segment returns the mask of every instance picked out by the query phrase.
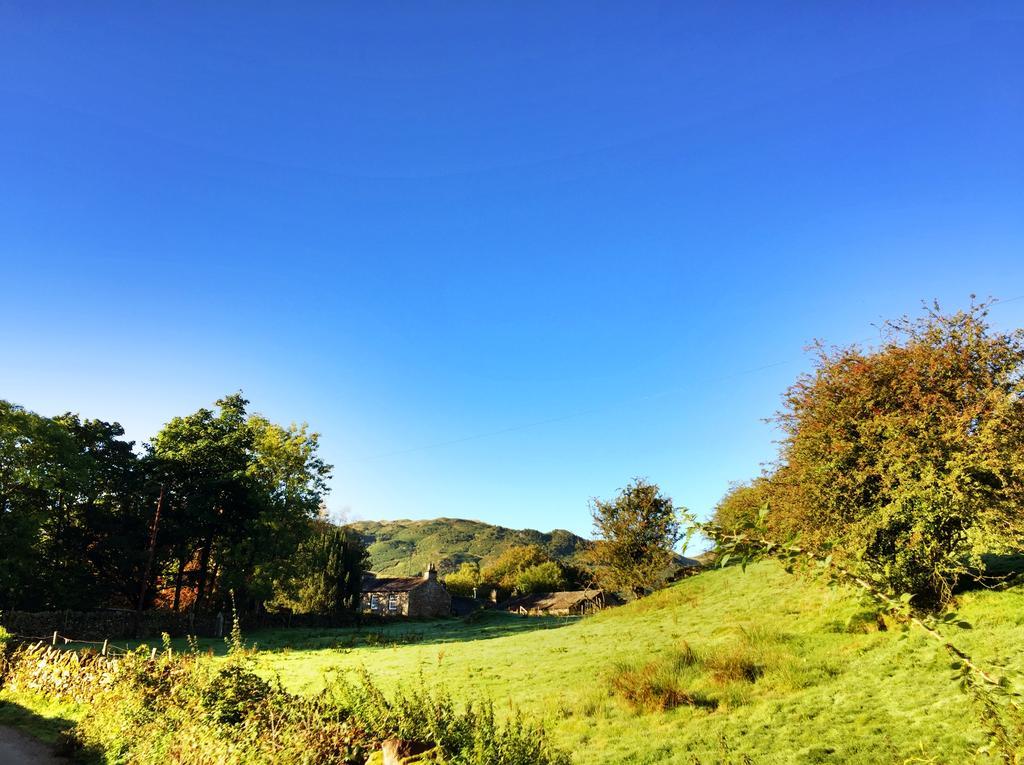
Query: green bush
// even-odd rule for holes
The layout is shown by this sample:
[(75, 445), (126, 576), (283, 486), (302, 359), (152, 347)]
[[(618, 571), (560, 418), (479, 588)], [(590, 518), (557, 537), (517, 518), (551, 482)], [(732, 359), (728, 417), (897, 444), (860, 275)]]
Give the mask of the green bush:
[(264, 703), (273, 696), (273, 689), (267, 681), (249, 671), (242, 665), (232, 662), (216, 671), (199, 691), (199, 700), (209, 719), (216, 723), (232, 725), (241, 723)]

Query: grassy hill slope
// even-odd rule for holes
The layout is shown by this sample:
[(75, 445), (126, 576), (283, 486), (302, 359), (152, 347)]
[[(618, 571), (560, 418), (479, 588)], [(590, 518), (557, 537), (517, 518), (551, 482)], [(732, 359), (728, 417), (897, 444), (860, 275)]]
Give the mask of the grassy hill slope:
[[(530, 619), (492, 613), (478, 622), (403, 623), (387, 626), (367, 644), (342, 631), (310, 633), (298, 641), (295, 633), (264, 634), (259, 641), (270, 650), (260, 660), (291, 688), (314, 692), (331, 673), (366, 669), (386, 687), (415, 684), (421, 675), (428, 684), (443, 684), (460, 700), (494, 699), (499, 710), (514, 705), (540, 717), (579, 763), (713, 763), (726, 762), (789, 763), (966, 762), (987, 738), (967, 698), (951, 683), (948, 657), (919, 635), (900, 642), (894, 632), (880, 632), (850, 593), (786, 574), (776, 564), (762, 563), (747, 569), (714, 570), (681, 582), (642, 601), (582, 620)], [(975, 628), (947, 627), (948, 634), (983, 663), (1004, 662), (1010, 671), (1024, 670), (1018, 648), (1024, 635), (1024, 590), (1016, 588), (1003, 592), (967, 593), (959, 611)], [(677, 678), (698, 706), (684, 705), (665, 711), (638, 711), (613, 690), (615, 683), (649, 663), (675, 662)], [(684, 644), (701, 659), (693, 666), (680, 666), (678, 658)]]
[[(474, 621), (401, 622), (359, 630), (278, 630), (248, 636), (262, 648), (255, 658), (267, 676), (277, 675), (292, 690), (315, 693), (332, 677), (367, 671), (385, 691), (425, 684), (446, 687), (459, 702), (493, 700), (500, 715), (517, 708), (543, 721), (555, 740), (581, 765), (732, 763), (935, 763), (998, 762), (975, 754), (989, 739), (972, 705), (950, 678), (949, 658), (930, 641), (913, 633), (907, 641), (879, 628), (851, 593), (789, 575), (773, 563), (760, 563), (747, 569), (712, 570), (678, 583), (646, 599), (584, 619), (527, 618), (492, 612)], [(979, 662), (1011, 676), (1019, 689), (1024, 662), (1024, 586), (1000, 592), (982, 591), (960, 595), (959, 614), (972, 628), (944, 625), (944, 633)], [(54, 734), (84, 713), (83, 707), (53, 705), (35, 696), (0, 692), (0, 721)], [(636, 690), (648, 664), (661, 667), (647, 678), (656, 685), (668, 678), (686, 693), (676, 708), (639, 707), (626, 701), (623, 691)], [(223, 653), (223, 641), (203, 640), (203, 645)]]
[(376, 572), (394, 576), (421, 574), (431, 561), (438, 565), (442, 573), (454, 571), (462, 562), (475, 562), (485, 566), (510, 546), (532, 544), (541, 545), (554, 559), (568, 562), (589, 545), (588, 541), (570, 532), (557, 529), (547, 534), (532, 529), (516, 530), (471, 520), (440, 518), (431, 520), (361, 521), (350, 524), (365, 538), (371, 558), (370, 569)]

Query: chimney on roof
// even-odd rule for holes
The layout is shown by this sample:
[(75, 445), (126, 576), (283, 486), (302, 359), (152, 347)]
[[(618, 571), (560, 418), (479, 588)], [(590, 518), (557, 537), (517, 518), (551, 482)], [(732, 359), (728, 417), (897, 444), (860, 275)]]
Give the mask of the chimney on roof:
[(430, 562), (426, 571), (424, 574), (423, 578), (428, 581), (437, 581), (437, 571), (435, 566), (433, 562)]

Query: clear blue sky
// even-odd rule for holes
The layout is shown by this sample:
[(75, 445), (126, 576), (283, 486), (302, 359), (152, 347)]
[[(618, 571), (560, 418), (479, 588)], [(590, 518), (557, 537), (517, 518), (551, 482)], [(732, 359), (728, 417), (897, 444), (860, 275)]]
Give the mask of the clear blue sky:
[[(329, 506), (365, 518), (467, 516), (512, 526), (589, 532), (588, 497), (609, 495), (637, 474), (656, 480), (681, 504), (706, 513), (732, 480), (752, 477), (774, 452), (772, 428), (760, 420), (777, 409), (780, 393), (808, 363), (801, 348), (815, 336), (839, 343), (873, 337), (872, 323), (915, 309), (923, 298), (961, 307), (970, 295), (1024, 296), (1024, 14), (1019, 3), (632, 3), (578, 2), (75, 3), (1, 0), (0, 16), (0, 395), (47, 415), (67, 410), (120, 422), (141, 441), (167, 421), (241, 388), (259, 411), (278, 421), (307, 420), (323, 434), (323, 454), (336, 466)], [(1000, 326), (1024, 326), (1023, 299), (992, 312)]]

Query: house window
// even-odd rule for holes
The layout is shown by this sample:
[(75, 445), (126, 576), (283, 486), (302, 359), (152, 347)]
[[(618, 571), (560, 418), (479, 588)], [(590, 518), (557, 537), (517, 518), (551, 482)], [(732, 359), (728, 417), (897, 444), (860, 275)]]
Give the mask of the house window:
[(379, 595), (375, 593), (370, 595), (370, 610), (375, 611), (379, 610), (380, 605), (379, 600)]
[(388, 612), (396, 612), (398, 609), (398, 597), (396, 593), (391, 593), (388, 597)]

